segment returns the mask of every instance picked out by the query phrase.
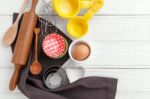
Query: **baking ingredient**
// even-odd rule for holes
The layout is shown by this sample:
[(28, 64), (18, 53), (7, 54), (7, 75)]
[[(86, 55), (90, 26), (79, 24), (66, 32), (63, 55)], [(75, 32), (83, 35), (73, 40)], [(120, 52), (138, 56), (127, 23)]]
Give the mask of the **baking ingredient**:
[(33, 38), (33, 30), (36, 26), (37, 20), (38, 20), (38, 16), (35, 14), (35, 10), (38, 0), (32, 0), (32, 6), (30, 11), (25, 13), (23, 17), (23, 18), (19, 32), (18, 36), (14, 50), (13, 56), (12, 59), (12, 63), (15, 64), (15, 70), (14, 74), (13, 74), (9, 84), (9, 88), (12, 92), (15, 89), (18, 82), (18, 78), (20, 70), (24, 65), (25, 67), (28, 58), (31, 47), (32, 42)]
[(72, 52), (72, 54), (73, 58), (79, 61), (81, 61), (87, 59), (90, 54), (90, 49), (87, 44), (82, 43), (78, 43), (80, 44), (77, 44), (73, 47)]
[(38, 60), (38, 50), (37, 52), (38, 48), (38, 34), (40, 33), (40, 29), (39, 28), (35, 28), (34, 30), (35, 36), (36, 34), (35, 45), (35, 59), (33, 63), (31, 64), (30, 68), (30, 72), (35, 75), (39, 74), (42, 70), (42, 67)]
[(3, 37), (3, 44), (7, 46), (11, 45), (14, 41), (16, 37), (18, 29), (18, 25), (22, 15), (24, 12), (27, 5), (29, 1), (30, 0), (24, 0), (24, 1), (21, 7), (20, 12), (16, 20), (12, 25), (5, 33)]

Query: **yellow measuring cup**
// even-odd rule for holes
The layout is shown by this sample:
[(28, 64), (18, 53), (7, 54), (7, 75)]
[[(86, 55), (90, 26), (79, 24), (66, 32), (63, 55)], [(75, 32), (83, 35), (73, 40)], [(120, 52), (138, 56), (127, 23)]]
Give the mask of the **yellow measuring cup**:
[(81, 8), (89, 8), (90, 6), (90, 1), (92, 0), (52, 0), (52, 4), (53, 8), (58, 15), (64, 18), (71, 18), (77, 16), (77, 15), (80, 11)]
[(96, 0), (96, 2), (92, 2), (92, 6), (91, 4), (90, 8), (87, 13), (83, 16), (82, 17), (80, 16), (73, 18), (68, 22), (67, 29), (70, 35), (76, 38), (80, 38), (84, 36), (88, 31), (89, 26), (88, 28), (88, 22), (97, 11), (102, 7), (104, 3), (103, 0)]

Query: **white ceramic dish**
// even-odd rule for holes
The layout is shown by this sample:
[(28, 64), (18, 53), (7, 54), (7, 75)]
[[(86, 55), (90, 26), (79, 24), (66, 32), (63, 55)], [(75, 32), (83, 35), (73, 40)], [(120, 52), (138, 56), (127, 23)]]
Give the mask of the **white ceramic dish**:
[[(72, 60), (76, 62), (84, 62), (88, 60), (91, 55), (92, 49), (90, 45), (87, 41), (83, 40), (76, 40), (74, 41), (73, 41), (69, 47), (69, 55)], [(79, 61), (73, 58), (72, 53), (73, 49), (76, 44), (80, 44), (78, 43), (83, 43), (87, 45), (88, 45), (88, 46), (90, 49), (90, 54), (89, 55), (85, 60)]]

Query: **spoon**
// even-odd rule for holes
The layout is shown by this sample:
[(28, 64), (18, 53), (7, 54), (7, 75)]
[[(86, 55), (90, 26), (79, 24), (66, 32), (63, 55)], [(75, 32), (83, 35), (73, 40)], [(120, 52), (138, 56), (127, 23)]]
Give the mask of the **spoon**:
[(37, 51), (38, 47), (38, 34), (40, 33), (40, 29), (38, 28), (34, 28), (34, 32), (36, 37), (35, 42), (35, 59), (33, 63), (31, 64), (30, 69), (31, 74), (37, 75), (42, 71), (42, 67), (38, 60), (38, 55)]
[(7, 46), (11, 45), (14, 41), (16, 37), (18, 29), (18, 25), (23, 13), (24, 13), (26, 7), (29, 1), (30, 0), (24, 0), (24, 1), (21, 7), (20, 12), (16, 20), (12, 26), (10, 27), (9, 28), (5, 33), (3, 37), (3, 44)]
[(102, 0), (95, 0), (97, 1), (93, 1), (90, 6), (90, 8), (84, 16), (77, 16), (69, 20), (67, 27), (68, 33), (72, 36), (76, 38), (80, 38), (86, 35), (88, 32), (89, 27), (88, 22), (96, 13), (101, 7), (102, 9), (103, 4), (104, 6), (104, 1)]

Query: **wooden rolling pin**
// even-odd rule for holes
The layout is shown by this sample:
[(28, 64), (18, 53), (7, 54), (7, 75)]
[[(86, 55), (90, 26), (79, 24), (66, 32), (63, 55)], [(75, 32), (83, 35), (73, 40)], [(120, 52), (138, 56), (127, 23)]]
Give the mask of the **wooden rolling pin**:
[(23, 17), (23, 18), (19, 32), (16, 44), (13, 55), (12, 60), (12, 62), (15, 66), (15, 70), (13, 75), (12, 76), (11, 80), (10, 81), (9, 88), (12, 92), (15, 89), (18, 82), (18, 78), (19, 74), (21, 68), (26, 65), (29, 54), (30, 51), (33, 38), (33, 31), (36, 26), (37, 20), (38, 20), (38, 16), (35, 13), (35, 9), (38, 2), (38, 0), (32, 0), (32, 6), (30, 11), (25, 13)]

